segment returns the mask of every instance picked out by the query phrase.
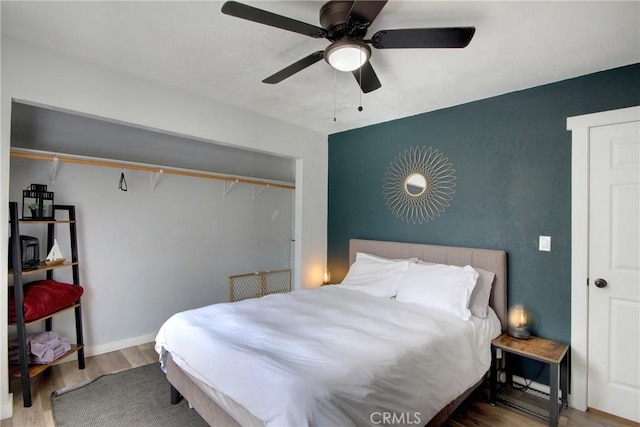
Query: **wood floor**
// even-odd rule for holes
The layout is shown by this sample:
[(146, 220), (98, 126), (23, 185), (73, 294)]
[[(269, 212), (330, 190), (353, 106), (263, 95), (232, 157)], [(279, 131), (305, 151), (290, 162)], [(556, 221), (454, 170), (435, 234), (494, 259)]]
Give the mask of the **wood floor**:
[(79, 370), (76, 361), (71, 361), (53, 366), (50, 370), (43, 373), (31, 380), (32, 400), (32, 405), (29, 409), (23, 407), (22, 393), (20, 384), (20, 380), (12, 380), (10, 384), (10, 390), (13, 395), (13, 419), (1, 420), (2, 427), (53, 427), (54, 425), (51, 409), (50, 398), (52, 392), (58, 390), (94, 379), (105, 374), (117, 372), (159, 361), (158, 356), (153, 347), (153, 342), (142, 345), (104, 354), (93, 357), (85, 358), (85, 370)]
[[(14, 400), (13, 409), (13, 418), (1, 422), (2, 427), (27, 427), (54, 426), (50, 403), (50, 395), (54, 391), (94, 379), (104, 374), (113, 373), (156, 362), (158, 357), (153, 348), (153, 343), (142, 345), (104, 354), (86, 359), (86, 369), (77, 370), (77, 362), (73, 361), (57, 365), (32, 380), (32, 408), (23, 408), (19, 380), (11, 381), (11, 388)], [(481, 427), (519, 426), (542, 427), (547, 426), (546, 422), (500, 404), (494, 407), (488, 404), (482, 393), (472, 395), (452, 416), (446, 425), (450, 427), (472, 426)], [(589, 412), (585, 413), (569, 408), (563, 411), (559, 425), (567, 427), (602, 426), (607, 427), (638, 426), (638, 424), (624, 421), (605, 414)]]

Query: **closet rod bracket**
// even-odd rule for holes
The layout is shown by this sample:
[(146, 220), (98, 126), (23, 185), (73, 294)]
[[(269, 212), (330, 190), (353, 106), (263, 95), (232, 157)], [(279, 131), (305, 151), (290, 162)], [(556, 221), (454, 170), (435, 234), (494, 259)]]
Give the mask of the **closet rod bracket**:
[(257, 191), (256, 189), (258, 186), (254, 184), (253, 187), (253, 200), (255, 200), (268, 186), (269, 188), (269, 184), (264, 185), (259, 187), (259, 188)]
[(152, 193), (155, 189), (159, 180), (160, 176), (161, 175), (165, 172), (164, 171), (163, 169), (159, 169), (158, 172), (152, 172), (151, 175), (151, 191)]
[(231, 189), (239, 180), (237, 179), (234, 181), (223, 181), (223, 198), (226, 198), (227, 195)]
[(50, 182), (52, 185), (56, 183), (55, 182), (57, 177), (58, 168), (59, 164), (59, 159), (55, 154), (52, 158), (52, 161), (50, 175)]

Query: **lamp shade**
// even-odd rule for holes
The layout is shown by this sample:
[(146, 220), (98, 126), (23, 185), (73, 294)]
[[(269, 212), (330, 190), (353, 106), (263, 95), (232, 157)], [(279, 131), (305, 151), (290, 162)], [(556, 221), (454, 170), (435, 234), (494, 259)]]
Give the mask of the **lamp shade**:
[(522, 327), (527, 325), (527, 314), (522, 305), (515, 305), (510, 309), (509, 318), (510, 326), (515, 327)]
[(518, 304), (511, 307), (509, 311), (509, 326), (508, 331), (511, 336), (516, 338), (523, 339), (527, 339), (531, 336), (528, 330), (528, 316), (526, 311), (522, 305)]
[(356, 40), (342, 39), (335, 42), (325, 50), (324, 55), (325, 60), (334, 68), (339, 71), (350, 72), (358, 69), (367, 62), (371, 54), (371, 49), (363, 42)]

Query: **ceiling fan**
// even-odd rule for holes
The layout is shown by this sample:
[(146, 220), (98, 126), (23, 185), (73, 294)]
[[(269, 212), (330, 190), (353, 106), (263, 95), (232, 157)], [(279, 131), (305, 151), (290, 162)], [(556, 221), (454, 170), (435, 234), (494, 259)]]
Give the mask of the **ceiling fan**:
[(315, 38), (325, 38), (332, 43), (323, 51), (314, 52), (263, 80), (263, 83), (276, 84), (323, 59), (339, 71), (352, 72), (363, 92), (367, 93), (380, 88), (381, 84), (369, 60), (371, 53), (370, 45), (377, 49), (418, 48), (464, 48), (469, 44), (475, 32), (475, 27), (418, 28), (383, 30), (376, 32), (371, 39), (364, 39), (368, 29), (386, 4), (387, 0), (366, 1), (362, 0), (331, 0), (322, 6), (319, 17), (321, 27), (313, 25), (237, 2), (229, 0), (223, 4), (221, 11), (225, 14)]

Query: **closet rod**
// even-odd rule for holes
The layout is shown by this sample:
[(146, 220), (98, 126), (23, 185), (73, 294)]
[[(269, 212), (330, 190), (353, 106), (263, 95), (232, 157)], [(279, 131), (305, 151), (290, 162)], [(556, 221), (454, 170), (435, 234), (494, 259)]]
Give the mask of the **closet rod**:
[(147, 171), (157, 173), (162, 170), (163, 174), (169, 174), (192, 177), (236, 182), (288, 189), (295, 189), (294, 185), (270, 181), (240, 177), (193, 171), (189, 170), (168, 167), (152, 166), (131, 163), (97, 159), (93, 158), (70, 157), (65, 155), (49, 154), (38, 152), (19, 151), (12, 149), (10, 155), (12, 157), (32, 160), (53, 161), (55, 157), (60, 162), (96, 166), (118, 168), (124, 167), (129, 170)]

